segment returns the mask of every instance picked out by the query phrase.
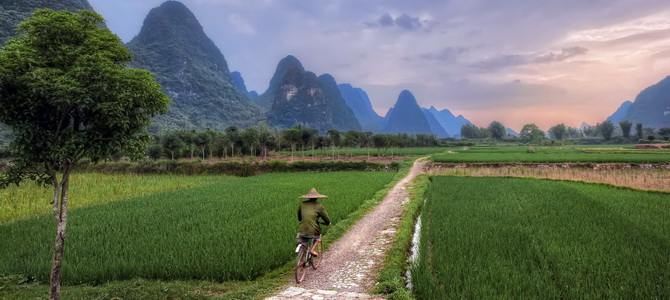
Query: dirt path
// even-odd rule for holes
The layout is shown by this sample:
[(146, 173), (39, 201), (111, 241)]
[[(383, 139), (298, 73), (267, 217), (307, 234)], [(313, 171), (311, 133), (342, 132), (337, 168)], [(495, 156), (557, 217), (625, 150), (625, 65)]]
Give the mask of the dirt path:
[(385, 299), (381, 296), (366, 294), (374, 288), (376, 276), (376, 272), (381, 266), (383, 255), (390, 245), (395, 235), (397, 224), (403, 212), (403, 206), (408, 200), (405, 189), (417, 175), (421, 173), (425, 162), (424, 158), (416, 160), (408, 175), (396, 184), (382, 201), (338, 241), (331, 245), (328, 251), (323, 254), (321, 266), (318, 270), (309, 270), (304, 281), (300, 284), (290, 283), (283, 292), (266, 299), (276, 300), (287, 299)]

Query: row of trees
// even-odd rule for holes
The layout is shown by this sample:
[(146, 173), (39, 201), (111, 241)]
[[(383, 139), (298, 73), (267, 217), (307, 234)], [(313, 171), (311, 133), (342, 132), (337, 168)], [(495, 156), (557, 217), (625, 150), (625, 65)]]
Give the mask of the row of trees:
[(265, 122), (261, 122), (257, 125), (243, 129), (233, 126), (229, 126), (222, 132), (208, 130), (199, 132), (193, 131), (177, 131), (161, 135), (155, 135), (154, 140), (148, 151), (148, 156), (153, 159), (166, 158), (170, 159), (187, 158), (201, 158), (222, 157), (241, 156), (246, 155), (267, 157), (269, 151), (287, 151), (322, 150), (331, 149), (335, 151), (341, 148), (376, 148), (378, 152), (385, 151), (391, 147), (425, 147), (438, 145), (438, 140), (435, 135), (423, 134), (409, 135), (404, 133), (396, 134), (377, 134), (354, 130), (343, 132), (336, 130), (330, 130), (324, 135), (319, 135), (318, 130), (299, 125), (286, 129), (271, 127)]
[(644, 127), (642, 123), (635, 123), (635, 135), (631, 137), (631, 132), (633, 128), (633, 123), (626, 121), (622, 121), (618, 123), (618, 127), (612, 122), (608, 120), (595, 126), (586, 127), (582, 129), (569, 127), (564, 124), (558, 124), (552, 127), (546, 132), (542, 131), (538, 126), (533, 123), (524, 125), (520, 132), (518, 137), (507, 134), (505, 126), (500, 122), (494, 121), (487, 127), (477, 127), (471, 124), (467, 124), (461, 127), (461, 138), (480, 139), (492, 138), (497, 140), (508, 139), (516, 139), (526, 143), (540, 143), (546, 139), (559, 140), (585, 138), (601, 138), (609, 142), (616, 134), (621, 135), (624, 141), (630, 141), (635, 138), (638, 140), (645, 138), (652, 140), (658, 135), (667, 140), (670, 135), (670, 128), (667, 127), (661, 128), (656, 132), (654, 128)]

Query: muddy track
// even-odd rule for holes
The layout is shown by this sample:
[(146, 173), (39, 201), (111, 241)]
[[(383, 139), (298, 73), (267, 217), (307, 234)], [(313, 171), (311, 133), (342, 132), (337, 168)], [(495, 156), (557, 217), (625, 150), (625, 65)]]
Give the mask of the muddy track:
[(360, 220), (357, 224), (335, 243), (331, 244), (328, 251), (323, 253), (321, 265), (317, 270), (309, 270), (304, 281), (300, 284), (290, 283), (278, 294), (268, 298), (273, 300), (284, 299), (385, 299), (381, 296), (368, 294), (374, 287), (376, 280), (376, 272), (381, 266), (385, 252), (390, 245), (395, 235), (398, 223), (404, 210), (404, 205), (409, 200), (405, 190), (415, 177), (423, 171), (424, 159), (420, 159), (415, 162), (408, 175), (397, 183), (380, 203)]

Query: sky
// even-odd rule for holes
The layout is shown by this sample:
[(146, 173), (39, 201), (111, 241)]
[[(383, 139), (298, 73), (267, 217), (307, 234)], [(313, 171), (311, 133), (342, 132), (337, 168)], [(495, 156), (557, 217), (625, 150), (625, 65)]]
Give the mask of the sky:
[[(639, 92), (670, 75), (670, 0), (321, 0), (181, 0), (198, 19), (209, 38), (213, 40), (227, 60), (230, 70), (241, 72), (248, 88), (262, 94), (267, 88), (278, 62), (288, 54), (297, 57), (306, 69), (319, 75), (329, 73), (340, 83), (349, 83), (366, 91), (375, 110), (382, 116), (394, 105), (401, 91), (406, 89), (412, 92), (420, 106), (449, 110), (455, 115), (462, 115), (479, 127), (486, 127), (495, 120), (518, 132), (524, 124), (534, 123), (544, 130), (561, 123), (576, 128), (583, 122), (593, 125), (602, 122), (626, 100), (633, 101)], [(137, 35), (148, 12), (165, 0), (88, 0), (94, 9), (106, 19), (108, 27), (126, 43)]]

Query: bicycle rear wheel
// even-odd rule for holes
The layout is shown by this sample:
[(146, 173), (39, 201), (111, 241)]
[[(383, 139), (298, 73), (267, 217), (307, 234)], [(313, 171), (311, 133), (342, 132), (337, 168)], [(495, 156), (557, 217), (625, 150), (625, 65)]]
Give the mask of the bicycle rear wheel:
[(310, 261), (310, 263), (313, 269), (317, 269), (319, 265), (321, 260), (320, 258), (323, 254), (323, 241), (322, 241), (316, 246), (315, 251), (318, 252), (319, 256), (311, 256)]
[(296, 283), (300, 283), (304, 278), (307, 271), (306, 264), (307, 263), (306, 258), (307, 251), (306, 247), (302, 246), (299, 250), (297, 256), (295, 268), (295, 277)]

